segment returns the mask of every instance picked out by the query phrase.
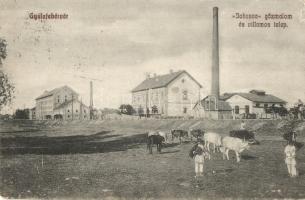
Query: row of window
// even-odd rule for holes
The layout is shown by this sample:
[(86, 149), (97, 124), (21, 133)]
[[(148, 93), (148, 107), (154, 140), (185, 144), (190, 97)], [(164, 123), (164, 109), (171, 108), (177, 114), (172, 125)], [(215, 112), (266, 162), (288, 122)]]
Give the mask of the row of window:
[[(60, 95), (58, 95), (57, 98), (57, 103), (60, 103)], [(67, 95), (65, 95), (64, 100), (65, 103), (68, 99)]]
[[(134, 96), (133, 98), (133, 102), (139, 102), (142, 101), (140, 100), (145, 101), (145, 96), (143, 95), (141, 96)], [(158, 101), (159, 99), (159, 94), (157, 93), (153, 94), (152, 93), (150, 100), (151, 101), (155, 101), (153, 100)], [(182, 92), (182, 99), (184, 100), (188, 100), (188, 92), (189, 91), (185, 90), (183, 91)], [(163, 98), (163, 92), (161, 92), (161, 98)]]
[[(255, 106), (255, 107), (259, 107), (257, 108), (261, 107), (261, 104), (260, 103), (256, 103)], [(269, 105), (267, 104), (263, 104), (264, 109), (265, 108), (269, 107)], [(275, 104), (272, 104), (271, 107), (275, 106)], [(280, 104), (280, 106), (283, 106), (283, 104)]]
[[(239, 114), (240, 112), (240, 107), (236, 105), (234, 108), (235, 114)], [(248, 104), (247, 106), (246, 104), (245, 109), (245, 113), (248, 114), (249, 114), (250, 109)]]
[[(80, 116), (76, 115), (73, 115), (74, 118), (78, 118)], [(72, 116), (68, 115), (67, 114), (67, 118), (72, 118)], [(83, 118), (86, 118), (86, 115), (84, 115)]]
[[(236, 105), (234, 108), (235, 114), (239, 114), (240, 110), (240, 107)], [(249, 109), (250, 111), (249, 105), (245, 105), (245, 113), (248, 114), (249, 114)], [(260, 108), (260, 104), (258, 103), (256, 103), (255, 107)], [(268, 108), (268, 104), (263, 104), (264, 108)], [(275, 104), (271, 105), (274, 106), (275, 106)], [(283, 106), (281, 103), (280, 106)]]
[[(78, 110), (76, 108), (75, 112), (78, 113)], [(84, 113), (86, 113), (86, 110), (83, 110)], [(68, 112), (70, 112), (69, 108), (67, 111)]]

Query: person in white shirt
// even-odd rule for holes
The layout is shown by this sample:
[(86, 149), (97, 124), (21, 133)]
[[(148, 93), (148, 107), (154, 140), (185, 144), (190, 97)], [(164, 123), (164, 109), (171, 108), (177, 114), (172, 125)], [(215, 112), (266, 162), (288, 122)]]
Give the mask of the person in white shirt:
[(246, 123), (243, 121), (241, 123), (240, 130), (245, 130)]
[(285, 162), (287, 166), (288, 172), (290, 176), (291, 177), (295, 177), (297, 176), (296, 161), (295, 156), (296, 158), (296, 147), (294, 146), (294, 142), (291, 140), (289, 140), (287, 145), (284, 150), (286, 156), (285, 161)]

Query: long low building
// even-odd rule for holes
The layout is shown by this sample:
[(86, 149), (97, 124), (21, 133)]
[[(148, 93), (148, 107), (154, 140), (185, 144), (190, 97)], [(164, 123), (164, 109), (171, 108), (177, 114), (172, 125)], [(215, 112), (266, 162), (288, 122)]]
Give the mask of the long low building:
[(241, 119), (250, 118), (254, 119), (265, 118), (271, 118), (274, 116), (270, 112), (270, 108), (275, 107), (285, 107), (287, 102), (275, 96), (270, 94), (266, 94), (266, 92), (261, 90), (252, 90), (248, 93), (225, 93), (224, 95), (220, 96), (218, 102), (215, 97), (210, 95), (201, 100), (202, 101), (197, 102), (193, 109), (194, 117), (199, 118), (225, 119)]
[(285, 107), (287, 103), (287, 102), (278, 97), (275, 96), (270, 94), (266, 94), (266, 92), (261, 90), (252, 90), (248, 93), (236, 93), (226, 94), (222, 97), (225, 101), (229, 103), (232, 108), (232, 115), (234, 119), (241, 118), (271, 118), (271, 114), (267, 112), (267, 108), (274, 107)]

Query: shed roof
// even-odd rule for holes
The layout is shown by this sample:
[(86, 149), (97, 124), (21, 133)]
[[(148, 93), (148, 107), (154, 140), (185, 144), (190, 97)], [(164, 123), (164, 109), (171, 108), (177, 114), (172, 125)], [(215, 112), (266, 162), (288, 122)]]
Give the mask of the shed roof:
[(180, 71), (174, 72), (167, 74), (154, 77), (148, 78), (145, 80), (132, 90), (132, 92), (136, 92), (145, 90), (149, 89), (160, 88), (165, 87), (179, 76), (184, 73), (185, 73), (192, 79), (201, 87), (202, 87), (199, 82), (196, 81), (189, 73), (184, 70), (182, 70)]

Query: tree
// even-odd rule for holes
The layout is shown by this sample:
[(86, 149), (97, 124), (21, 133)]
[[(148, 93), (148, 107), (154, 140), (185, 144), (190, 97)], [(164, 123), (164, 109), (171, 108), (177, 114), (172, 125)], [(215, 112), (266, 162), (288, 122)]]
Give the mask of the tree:
[(4, 72), (2, 64), (2, 59), (3, 61), (6, 57), (7, 56), (6, 49), (7, 44), (5, 40), (0, 38), (0, 110), (5, 106), (12, 102), (13, 98), (14, 98), (13, 93), (14, 95), (14, 85), (9, 81), (8, 77)]
[(2, 60), (3, 60), (5, 59), (7, 55), (6, 48), (7, 45), (6, 40), (5, 40), (1, 38), (0, 39), (0, 64), (2, 67)]
[(17, 109), (14, 114), (13, 117), (13, 119), (29, 119), (29, 109)]
[(124, 114), (131, 115), (135, 113), (135, 111), (133, 107), (131, 105), (127, 104), (122, 104), (119, 108), (121, 113)]

